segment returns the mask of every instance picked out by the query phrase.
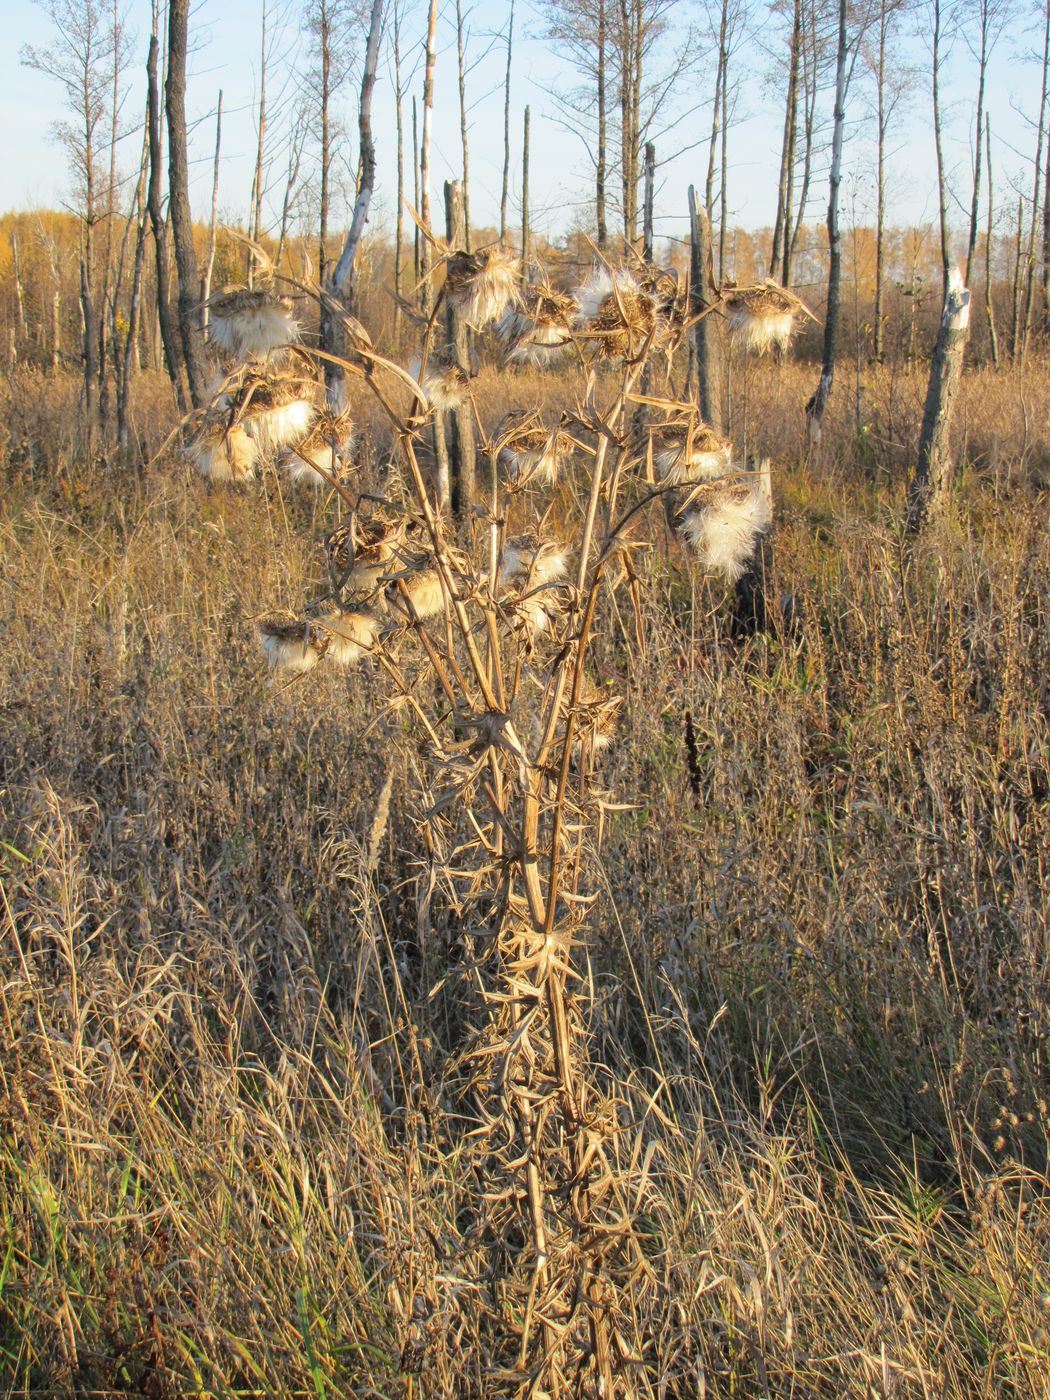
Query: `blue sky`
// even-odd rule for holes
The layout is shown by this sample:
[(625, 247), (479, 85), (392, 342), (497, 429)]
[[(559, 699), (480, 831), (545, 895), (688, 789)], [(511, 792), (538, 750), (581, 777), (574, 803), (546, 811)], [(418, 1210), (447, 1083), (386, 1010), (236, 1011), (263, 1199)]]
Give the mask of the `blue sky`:
[[(188, 103), (192, 126), (193, 200), (198, 218), (208, 211), (216, 94), (223, 88), (225, 109), (219, 209), (227, 219), (245, 216), (253, 169), (261, 0), (199, 0), (191, 18), (194, 40)], [(0, 209), (54, 206), (69, 197), (66, 157), (48, 133), (60, 111), (57, 85), (19, 63), (20, 48), (49, 42), (50, 20), (32, 0), (0, 0), (8, 40), (0, 49), (0, 128), (10, 135), (0, 170)], [(521, 110), (528, 101), (532, 114), (531, 200), (534, 226), (553, 235), (565, 228), (588, 187), (588, 165), (583, 146), (558, 123), (549, 88), (572, 80), (569, 63), (540, 37), (541, 23), (536, 8), (517, 0), (512, 128), (513, 189), (520, 180)], [(736, 125), (731, 134), (730, 206), (732, 221), (753, 229), (772, 222), (781, 130), (780, 97), (763, 81), (771, 65), (763, 46), (776, 44), (776, 30), (768, 30), (749, 50)], [(472, 212), (476, 225), (497, 221), (503, 155), (502, 81), (505, 58), (500, 42), (482, 59), (490, 34), (505, 29), (508, 5), (502, 0), (465, 0), (476, 65), (469, 78)], [(990, 74), (989, 95), (999, 208), (1011, 208), (1010, 179), (1030, 189), (1039, 70), (1028, 58), (1038, 38), (1025, 20), (1003, 37)], [(919, 67), (905, 112), (894, 122), (890, 218), (897, 223), (922, 223), (935, 215), (935, 174), (925, 45), (914, 31), (906, 46), (908, 59)], [(703, 103), (658, 145), (657, 235), (684, 235), (686, 187), (704, 180), (713, 64), (702, 63), (680, 107)], [(433, 149), (433, 198), (438, 199), (442, 180), (459, 173), (460, 152), (452, 0), (442, 0)], [(969, 198), (970, 136), (976, 87), (974, 62), (961, 41), (956, 43), (945, 69), (948, 162), (960, 199)], [(858, 76), (850, 101), (850, 135), (846, 155), (846, 190), (855, 200), (858, 222), (867, 221), (874, 206), (874, 154), (867, 115), (869, 97)], [(395, 137), (391, 84), (385, 48), (374, 117), (380, 179), (373, 223), (393, 220)], [(130, 0), (127, 14), (137, 40), (128, 111), (140, 108), (149, 17), (147, 0)], [(287, 154), (286, 130), (279, 111), (274, 113), (269, 218), (277, 220)], [(294, 18), (300, 0), (283, 0), (287, 19), (279, 44), (281, 56), (293, 62), (299, 37)], [(405, 15), (405, 48), (418, 52), (425, 16), (419, 0)], [(814, 180), (809, 218), (822, 218), (827, 188), (823, 157)], [(274, 98), (284, 89), (284, 113), (291, 111), (286, 64), (278, 64), (268, 79)], [(684, 26), (700, 17), (692, 0), (678, 0), (675, 22)], [(348, 86), (343, 102), (347, 125), (354, 132), (354, 88)], [(124, 143), (124, 166), (137, 162), (138, 139)], [(674, 156), (675, 149), (698, 142), (704, 145)]]

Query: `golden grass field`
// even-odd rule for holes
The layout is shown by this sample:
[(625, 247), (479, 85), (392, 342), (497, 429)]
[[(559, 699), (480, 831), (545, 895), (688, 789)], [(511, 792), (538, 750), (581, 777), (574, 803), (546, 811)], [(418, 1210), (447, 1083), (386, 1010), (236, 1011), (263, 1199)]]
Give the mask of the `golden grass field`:
[[(1050, 367), (968, 373), (958, 417), (959, 484), (952, 518), (910, 550), (903, 547), (903, 500), (925, 394), (924, 368), (841, 370), (819, 451), (804, 458), (801, 415), (817, 369), (792, 363), (735, 368), (732, 427), (738, 445), (773, 457), (777, 514), (771, 591), (797, 623), (739, 643), (729, 635), (723, 591), (693, 575), (657, 510), (639, 532), (640, 608), (625, 589), (604, 593), (592, 661), (599, 683), (624, 697), (618, 736), (599, 769), (612, 806), (590, 857), (597, 891), (583, 963), (591, 1057), (622, 1095), (624, 1168), (638, 1184), (629, 1227), (639, 1266), (628, 1336), (637, 1394), (664, 1397), (1038, 1397), (1050, 1394), (1050, 1222), (1048, 1089), (1050, 858)], [(169, 449), (145, 471), (77, 454), (74, 384), (22, 372), (0, 386), (7, 437), (0, 514), (0, 1383), (9, 1396), (480, 1397), (484, 1362), (464, 1321), (488, 1264), (468, 1222), (480, 1185), (464, 1157), (447, 1067), (463, 1034), (462, 938), (432, 883), (417, 821), (423, 757), (407, 711), (385, 709), (384, 677), (372, 663), (274, 687), (253, 634), (252, 618), (270, 606), (298, 606), (323, 577), (316, 542), (335, 510), (268, 481), (247, 490), (208, 490)], [(577, 388), (572, 376), (485, 372), (476, 393), (486, 428), (512, 403), (561, 407)], [(362, 402), (362, 483), (387, 492), (396, 484), (387, 429)], [(141, 392), (135, 427), (152, 453), (175, 423), (161, 384)], [(581, 485), (566, 483), (555, 518)]]

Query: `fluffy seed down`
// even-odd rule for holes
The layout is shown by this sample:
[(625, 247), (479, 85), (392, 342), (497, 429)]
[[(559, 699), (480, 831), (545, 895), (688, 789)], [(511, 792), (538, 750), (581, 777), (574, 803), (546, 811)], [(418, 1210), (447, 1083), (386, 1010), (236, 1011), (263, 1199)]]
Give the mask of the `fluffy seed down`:
[(310, 622), (311, 632), (326, 641), (326, 654), (335, 664), (344, 666), (352, 665), (375, 646), (379, 635), (380, 619), (369, 609), (335, 609), (320, 614)]
[(544, 540), (534, 534), (524, 534), (507, 540), (504, 546), (500, 566), (501, 578), (509, 585), (519, 586), (525, 589), (535, 589), (564, 578), (567, 570), (568, 549), (565, 545), (555, 540)]
[(732, 452), (731, 445), (707, 425), (690, 416), (653, 427), (651, 434), (654, 470), (659, 479), (667, 485), (674, 486), (716, 479), (726, 474), (730, 469)]
[(465, 400), (469, 389), (470, 377), (458, 364), (454, 347), (445, 346), (430, 350), (425, 370), (420, 378), (422, 363), (421, 355), (414, 356), (409, 368), (409, 373), (419, 384), (430, 408), (450, 409), (459, 407)]
[(291, 674), (302, 674), (316, 666), (324, 651), (313, 644), (310, 626), (305, 619), (285, 610), (278, 610), (262, 616), (256, 623), (257, 633), (271, 671), (282, 671)]
[(594, 342), (596, 359), (631, 359), (640, 354), (647, 341), (654, 336), (657, 328), (657, 303), (653, 295), (644, 289), (630, 271), (623, 269), (613, 272), (604, 266), (599, 266), (578, 293), (579, 313), (576, 319), (576, 330), (582, 338)]
[(258, 459), (258, 450), (256, 445), (240, 425), (229, 426), (225, 416), (205, 425), (189, 447), (189, 453), (201, 475), (210, 481), (220, 483), (245, 481), (254, 477)]
[(501, 318), (497, 330), (507, 361), (516, 364), (531, 364), (538, 367), (554, 362), (571, 343), (573, 320), (580, 309), (572, 295), (558, 291), (545, 283), (528, 286), (523, 292), (521, 308), (510, 307)]
[(769, 497), (759, 481), (734, 484), (717, 484), (702, 490), (694, 504), (684, 511), (680, 527), (682, 535), (706, 569), (734, 583), (743, 575), (754, 558), (760, 538), (771, 526), (771, 510)]
[(492, 435), (497, 464), (512, 485), (520, 487), (530, 483), (551, 485), (557, 480), (564, 457), (572, 451), (572, 441), (558, 428), (548, 430), (534, 411), (518, 409), (509, 411)]
[(235, 288), (226, 290), (209, 300), (209, 338), (222, 355), (239, 360), (251, 357), (262, 358), (300, 339), (292, 302), (268, 289)]
[(344, 472), (346, 456), (351, 448), (353, 437), (353, 425), (348, 414), (333, 415), (325, 412), (318, 417), (307, 437), (299, 442), (281, 449), (280, 462), (282, 469), (294, 484), (302, 484), (320, 488), (330, 484), (323, 472), (329, 477), (339, 478)]
[(466, 322), (475, 330), (481, 330), (501, 317), (509, 306), (516, 305), (520, 297), (518, 260), (507, 251), (498, 246), (474, 253), (455, 251), (448, 259), (444, 294)]
[(756, 287), (738, 288), (734, 282), (725, 282), (721, 293), (731, 334), (748, 352), (758, 355), (769, 353), (773, 348), (786, 352), (794, 333), (798, 317), (803, 315), (815, 319), (800, 298), (770, 278)]
[(405, 616), (410, 615), (405, 596), (405, 592), (419, 621), (427, 621), (441, 614), (444, 608), (444, 598), (439, 571), (435, 566), (410, 571), (387, 584), (386, 597), (391, 607)]

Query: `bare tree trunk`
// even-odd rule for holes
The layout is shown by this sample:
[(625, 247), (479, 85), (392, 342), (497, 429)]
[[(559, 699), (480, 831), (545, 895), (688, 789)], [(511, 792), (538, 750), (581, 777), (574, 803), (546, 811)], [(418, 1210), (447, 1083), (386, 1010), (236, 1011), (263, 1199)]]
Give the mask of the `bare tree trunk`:
[(837, 355), (841, 299), (841, 234), (839, 222), (839, 196), (842, 174), (842, 157), (845, 117), (845, 97), (847, 76), (847, 0), (839, 0), (839, 10), (832, 154), (827, 222), (830, 257), (828, 292), (821, 377), (816, 391), (806, 408), (810, 441), (819, 441), (822, 419), (833, 386)]
[[(373, 0), (359, 102), (360, 177), (351, 225), (339, 260), (333, 272), (328, 290), (348, 312), (353, 312), (356, 305), (356, 285), (355, 260), (367, 223), (376, 174), (376, 157), (371, 124), (371, 106), (375, 83), (384, 10), (384, 0)], [(340, 365), (328, 365), (326, 369), (329, 399), (334, 409), (342, 409), (345, 399), (344, 373)]]
[(505, 241), (507, 234), (510, 164), (510, 124), (512, 57), (514, 11), (514, 0), (511, 0), (507, 36), (507, 56), (504, 95), (504, 157), (502, 177), (500, 212), (500, 243)]
[[(327, 248), (330, 202), (331, 124), (330, 120), (332, 36), (328, 0), (319, 0), (318, 27), (321, 50), (321, 82), (320, 105), (321, 148), (318, 243), (318, 281), (323, 286), (327, 271)], [(400, 71), (395, 37), (395, 54), (397, 95), (397, 114), (400, 152), (401, 96), (400, 83)], [(399, 183), (398, 219), (401, 220), (401, 188)], [(327, 327), (323, 313), (321, 319), (322, 332)], [(395, 12), (395, 36), (397, 32), (397, 20)], [(328, 348), (322, 343), (321, 349)]]
[(705, 190), (705, 207), (709, 222), (714, 219), (714, 185), (716, 166), (716, 153), (721, 126), (722, 108), (722, 90), (726, 77), (726, 44), (729, 0), (722, 0), (720, 22), (716, 79), (712, 109), (711, 133), (709, 144), (708, 166)]
[(1021, 320), (1024, 280), (1022, 256), (1023, 238), (1023, 197), (1019, 197), (1018, 201), (1014, 253), (1014, 267), (1012, 287), (1011, 346), (1011, 357), (1014, 362), (1018, 360), (1021, 353), (1022, 329)]
[(797, 250), (808, 202), (812, 174), (814, 146), (814, 130), (818, 96), (817, 14), (812, 9), (809, 46), (803, 43), (801, 69), (803, 85), (805, 120), (804, 128), (805, 142), (801, 188), (783, 270), (783, 285), (790, 285), (793, 275), (793, 263)]
[[(421, 221), (426, 228), (430, 229), (430, 164), (431, 130), (436, 52), (436, 32), (438, 13), (437, 0), (430, 0), (428, 20), (424, 81), (422, 145), (420, 163), (420, 201), (419, 210)], [(431, 305), (431, 290), (427, 276), (430, 265), (430, 252), (426, 237), (420, 240), (420, 256), (421, 304), (423, 311), (428, 312)]]
[(1021, 360), (1026, 357), (1032, 327), (1036, 278), (1036, 232), (1038, 220), (1040, 186), (1042, 182), (1043, 146), (1046, 124), (1046, 107), (1048, 91), (1048, 72), (1050, 68), (1050, 0), (1044, 0), (1044, 28), (1040, 106), (1035, 157), (1031, 217), (1027, 251), (1027, 263), (1021, 334)]
[(456, 25), (458, 82), (460, 113), (460, 127), (462, 154), (462, 191), (464, 240), (462, 245), (467, 251), (471, 251), (471, 230), (469, 196), (469, 166), (467, 110), (466, 102), (465, 47), (461, 0), (456, 0)]
[(952, 269), (946, 179), (943, 151), (941, 109), (940, 104), (940, 55), (942, 24), (942, 0), (933, 0), (934, 18), (932, 57), (932, 94), (939, 208), (939, 216), (943, 289), (946, 296)]
[(990, 120), (986, 114), (985, 123), (987, 179), (988, 190), (984, 298), (991, 354), (995, 368), (999, 369), (1000, 355), (993, 296), (992, 279), (993, 235), (993, 179), (990, 130)]
[(203, 333), (207, 335), (209, 323), (208, 301), (210, 297), (217, 242), (217, 215), (220, 163), (222, 112), (223, 95), (221, 88), (218, 94), (214, 159), (208, 248), (205, 271), (202, 281), (202, 299), (201, 324)]
[(722, 89), (721, 170), (721, 184), (719, 218), (719, 249), (718, 256), (719, 284), (725, 276), (726, 246), (728, 235), (728, 186), (729, 172), (727, 146), (728, 134), (728, 54), (727, 67)]
[(187, 406), (180, 368), (180, 359), (176, 339), (171, 321), (167, 237), (167, 225), (162, 211), (161, 126), (158, 69), (158, 40), (155, 32), (150, 39), (147, 63), (148, 85), (148, 111), (150, 166), (148, 193), (148, 207), (155, 246), (157, 312), (159, 329), (165, 362), (175, 393), (179, 411), (184, 414)]
[(128, 325), (122, 352), (120, 371), (118, 377), (117, 426), (118, 439), (121, 449), (126, 451), (129, 437), (129, 412), (131, 385), (135, 364), (138, 331), (141, 312), (142, 284), (148, 216), (145, 183), (145, 158), (139, 184), (137, 200), (138, 215), (132, 281), (128, 310)]
[(970, 296), (957, 269), (950, 274), (930, 377), (924, 412), (916, 470), (909, 489), (907, 524), (910, 533), (918, 532), (929, 520), (942, 512), (949, 496), (952, 468), (949, 436), (962, 370), (969, 325)]
[(20, 242), (17, 231), (13, 231), (10, 239), (16, 294), (16, 310), (18, 335), (24, 346), (28, 338), (28, 328), (25, 303), (25, 290), (22, 274), (20, 252)]
[(179, 286), (178, 302), (180, 333), (189, 383), (191, 401), (196, 408), (204, 403), (207, 392), (207, 377), (200, 334), (195, 314), (199, 287), (188, 186), (188, 168), (185, 102), (188, 12), (190, 0), (170, 0), (167, 80), (166, 87), (169, 148), (169, 205)]
[(988, 0), (980, 0), (980, 45), (978, 87), (975, 126), (976, 135), (974, 161), (974, 172), (966, 259), (964, 273), (965, 285), (970, 286), (972, 263), (976, 248), (979, 217), (979, 207), (982, 165), (982, 139), (984, 123), (984, 102), (988, 55), (989, 27), (990, 17)]
[(769, 276), (776, 276), (781, 260), (781, 243), (785, 227), (791, 229), (793, 202), (791, 193), (797, 123), (797, 96), (802, 27), (801, 12), (801, 0), (794, 0), (792, 31), (789, 49), (789, 64), (777, 205), (769, 267)]
[(881, 364), (884, 359), (884, 331), (885, 211), (886, 198), (885, 153), (887, 125), (885, 78), (888, 17), (887, 12), (887, 0), (880, 1), (877, 73), (877, 197), (876, 228), (876, 275), (873, 335), (874, 339), (874, 359)]
[[(412, 106), (413, 174), (413, 209), (418, 212), (421, 208), (420, 193), (420, 169), (421, 161), (419, 139), (417, 101), (413, 95)], [(422, 276), (421, 246), (423, 241), (418, 225), (414, 224), (414, 240), (413, 265), (415, 282), (418, 284)]]
[(655, 256), (654, 243), (654, 207), (655, 185), (655, 146), (651, 141), (645, 144), (644, 158), (643, 246), (643, 258), (648, 262), (653, 262)]
[(713, 304), (712, 291), (712, 267), (713, 255), (710, 223), (706, 210), (699, 207), (694, 187), (689, 186), (689, 207), (691, 254), (690, 277), (690, 311), (693, 316), (708, 311), (693, 327), (692, 336), (697, 378), (697, 400), (703, 420), (719, 431), (722, 424), (720, 347), (715, 319), (710, 310)]
[(304, 127), (297, 123), (297, 129), (292, 133), (288, 170), (282, 204), (282, 209), (277, 248), (274, 258), (274, 267), (279, 269), (285, 248), (293, 198), (298, 180), (304, 141)]
[(396, 2), (393, 11), (393, 38), (395, 81), (395, 92), (397, 191), (397, 208), (395, 222), (395, 264), (394, 268), (395, 296), (394, 324), (395, 328), (395, 343), (400, 348), (402, 310), (401, 304), (403, 269), (404, 215), (405, 186), (404, 173), (404, 129), (403, 92), (400, 47), (400, 24), (401, 12)]
[[(252, 187), (252, 208), (250, 228), (250, 236), (257, 242), (260, 238), (262, 230), (261, 224), (264, 175), (265, 143), (267, 123), (266, 90), (267, 58), (267, 0), (262, 0), (261, 9), (260, 70), (260, 86), (258, 110), (256, 159)], [(254, 280), (254, 258), (248, 253), (248, 281), (251, 286)]]
[[(450, 462), (452, 474), (452, 510), (463, 525), (469, 521), (473, 508), (475, 494), (476, 460), (472, 407), (469, 401), (447, 412), (450, 429)], [(463, 188), (457, 180), (444, 185), (447, 243), (450, 248), (461, 248), (466, 235), (466, 212)], [(454, 349), (456, 360), (460, 368), (469, 376), (471, 364), (469, 328), (450, 299), (446, 304), (446, 318), (448, 342)]]
[(530, 251), (529, 206), (529, 155), (530, 133), (530, 109), (527, 104), (524, 109), (523, 128), (522, 202), (522, 220), (521, 241), (522, 275), (527, 280)]
[(606, 0), (598, 0), (597, 59), (597, 108), (598, 130), (596, 160), (596, 226), (598, 248), (604, 249), (608, 242), (606, 182), (607, 178), (607, 120), (606, 59), (608, 38)]

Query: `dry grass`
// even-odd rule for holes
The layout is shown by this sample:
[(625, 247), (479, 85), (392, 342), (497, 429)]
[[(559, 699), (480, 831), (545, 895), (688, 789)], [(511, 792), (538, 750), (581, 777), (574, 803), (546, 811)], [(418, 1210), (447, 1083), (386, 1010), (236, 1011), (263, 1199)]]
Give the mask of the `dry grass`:
[[(1050, 848), (1050, 560), (1045, 523), (1047, 377), (972, 376), (961, 411), (961, 521), (905, 560), (897, 523), (922, 400), (921, 373), (867, 375), (858, 418), (843, 374), (817, 463), (797, 460), (811, 370), (741, 363), (733, 379), (733, 436), (778, 463), (774, 590), (798, 624), (740, 644), (731, 640), (719, 590), (696, 580), (657, 517), (641, 533), (639, 614), (624, 589), (604, 592), (591, 664), (626, 699), (601, 780), (618, 803), (593, 854), (603, 899), (590, 921), (585, 1012), (601, 1083), (619, 1105), (634, 1313), (619, 1320), (634, 1393), (673, 1397), (1033, 1397), (1050, 1389), (1047, 853)], [(489, 1284), (484, 1243), (472, 1231), (479, 1189), (462, 1150), (454, 1063), (470, 1002), (470, 945), (439, 891), (417, 828), (418, 741), (405, 712), (380, 712), (386, 691), (374, 662), (271, 688), (252, 631), (257, 614), (323, 589), (325, 508), (271, 484), (243, 494), (212, 492), (169, 458), (146, 475), (75, 463), (71, 414), (27, 378), (4, 387), (9, 441), (0, 518), (3, 933), (0, 945), (0, 1371), (10, 1394), (481, 1396), (483, 1359), (463, 1320)], [(490, 431), (512, 400), (554, 415), (565, 406), (565, 376), (484, 372), (476, 383), (481, 418)], [(369, 485), (390, 488), (386, 441), (367, 404), (354, 404)], [(562, 505), (585, 489), (585, 465), (557, 488)]]

